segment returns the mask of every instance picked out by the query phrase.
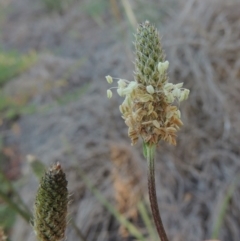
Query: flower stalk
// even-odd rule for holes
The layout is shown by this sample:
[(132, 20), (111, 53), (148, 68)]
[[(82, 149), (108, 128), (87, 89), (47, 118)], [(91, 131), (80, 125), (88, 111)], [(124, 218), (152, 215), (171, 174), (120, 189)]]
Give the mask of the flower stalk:
[(155, 150), (156, 146), (154, 145), (150, 146), (146, 146), (146, 156), (148, 164), (148, 188), (150, 203), (153, 217), (156, 228), (161, 241), (168, 241), (168, 238), (165, 231), (161, 218), (158, 206), (157, 199), (155, 181)]

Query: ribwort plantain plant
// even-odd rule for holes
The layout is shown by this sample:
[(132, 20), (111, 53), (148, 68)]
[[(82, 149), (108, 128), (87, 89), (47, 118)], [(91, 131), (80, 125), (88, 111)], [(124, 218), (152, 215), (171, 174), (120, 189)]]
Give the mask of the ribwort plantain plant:
[[(181, 112), (175, 104), (187, 99), (189, 94), (189, 90), (182, 87), (184, 83), (175, 84), (169, 83), (167, 72), (169, 62), (165, 60), (165, 55), (162, 49), (159, 35), (157, 29), (147, 21), (139, 25), (135, 37), (135, 53), (136, 57), (135, 64), (134, 81), (130, 81), (122, 79), (118, 79), (117, 93), (121, 96), (125, 98), (119, 108), (123, 118), (128, 128), (128, 134), (134, 146), (140, 137), (143, 141), (143, 153), (148, 163), (148, 187), (150, 203), (155, 224), (161, 241), (168, 241), (168, 239), (161, 218), (157, 202), (155, 182), (155, 171), (154, 167), (155, 151), (159, 141), (163, 140), (173, 145), (176, 145), (176, 133), (183, 124), (181, 120)], [(110, 85), (114, 79), (110, 76), (105, 76)], [(108, 99), (112, 97), (112, 93), (111, 88), (107, 90)]]

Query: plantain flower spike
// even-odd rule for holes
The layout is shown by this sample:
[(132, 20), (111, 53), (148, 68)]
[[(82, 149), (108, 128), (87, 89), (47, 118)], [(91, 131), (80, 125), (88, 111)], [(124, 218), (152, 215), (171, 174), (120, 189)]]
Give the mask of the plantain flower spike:
[[(135, 53), (136, 57), (135, 64), (134, 81), (129, 81), (120, 79), (118, 82), (117, 93), (125, 99), (120, 106), (120, 111), (125, 122), (128, 127), (128, 133), (133, 146), (141, 136), (145, 145), (157, 145), (161, 139), (173, 145), (176, 145), (176, 133), (183, 124), (180, 118), (181, 114), (179, 109), (175, 104), (187, 99), (189, 94), (189, 90), (182, 88), (183, 83), (175, 84), (169, 83), (167, 71), (169, 66), (169, 62), (165, 60), (165, 55), (163, 51), (157, 29), (147, 21), (139, 25), (137, 30), (135, 44)], [(106, 77), (108, 83), (112, 83), (112, 78), (109, 76)]]
[(37, 192), (34, 209), (34, 222), (33, 226), (38, 241), (58, 241), (63, 240), (65, 236), (65, 232), (67, 221), (66, 216), (67, 218), (68, 195), (67, 182), (65, 175), (59, 163), (57, 163), (50, 168), (45, 173), (41, 180), (39, 188)]

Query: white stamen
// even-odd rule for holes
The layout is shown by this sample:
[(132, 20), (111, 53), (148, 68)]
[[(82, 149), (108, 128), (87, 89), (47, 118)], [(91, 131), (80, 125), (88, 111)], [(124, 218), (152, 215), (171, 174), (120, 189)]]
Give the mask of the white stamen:
[(190, 90), (186, 89), (184, 91), (184, 95), (185, 99), (184, 97), (185, 100), (189, 98), (188, 97), (190, 92)]
[(113, 81), (112, 77), (108, 75), (107, 77), (106, 75), (106, 79), (109, 84), (112, 84), (113, 82)]
[(177, 88), (175, 88), (172, 93), (174, 97), (179, 99), (181, 95), (181, 90)]
[(174, 86), (177, 88), (181, 88), (183, 85), (183, 83), (179, 83)]
[(121, 88), (119, 88), (118, 87), (117, 92), (119, 95), (119, 96), (123, 97), (124, 95), (123, 90), (125, 89)]
[(110, 99), (112, 96), (112, 92), (109, 88), (107, 91), (107, 97)]
[(173, 84), (172, 83), (168, 83), (164, 85), (164, 89), (167, 90), (169, 90), (173, 88)]
[(119, 88), (123, 88), (127, 86), (125, 85), (127, 85), (125, 80), (121, 79), (118, 81), (118, 86)]
[(153, 94), (155, 91), (152, 85), (148, 85), (146, 88), (147, 92), (151, 94)]
[(169, 63), (170, 62), (166, 61), (164, 62), (159, 62), (158, 65), (158, 70), (160, 74), (162, 74), (168, 69)]

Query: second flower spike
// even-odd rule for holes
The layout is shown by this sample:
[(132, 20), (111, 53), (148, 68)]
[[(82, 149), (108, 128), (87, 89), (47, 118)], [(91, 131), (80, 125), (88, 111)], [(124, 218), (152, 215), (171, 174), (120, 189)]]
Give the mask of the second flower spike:
[(36, 197), (34, 209), (34, 231), (36, 235), (38, 241), (59, 241), (64, 239), (67, 222), (67, 216), (68, 196), (67, 181), (64, 173), (59, 162), (50, 168), (44, 175), (41, 180), (39, 188)]

